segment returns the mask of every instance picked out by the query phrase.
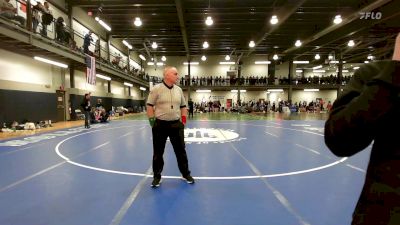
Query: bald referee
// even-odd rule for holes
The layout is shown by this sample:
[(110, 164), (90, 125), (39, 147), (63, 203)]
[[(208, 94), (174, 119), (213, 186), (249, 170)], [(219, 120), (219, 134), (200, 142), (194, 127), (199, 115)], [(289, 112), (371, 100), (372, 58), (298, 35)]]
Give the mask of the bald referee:
[(151, 186), (155, 188), (160, 186), (161, 180), (161, 175), (164, 163), (163, 156), (167, 138), (169, 137), (177, 159), (179, 169), (183, 178), (188, 184), (193, 184), (195, 181), (190, 174), (184, 140), (184, 126), (186, 123), (186, 114), (187, 116), (186, 102), (181, 88), (174, 84), (178, 81), (179, 76), (176, 68), (167, 66), (164, 70), (163, 74), (164, 78), (162, 83), (154, 86), (152, 90), (150, 91), (147, 102), (147, 114), (151, 127), (152, 125), (153, 145), (153, 160), (152, 164), (153, 170), (153, 181)]

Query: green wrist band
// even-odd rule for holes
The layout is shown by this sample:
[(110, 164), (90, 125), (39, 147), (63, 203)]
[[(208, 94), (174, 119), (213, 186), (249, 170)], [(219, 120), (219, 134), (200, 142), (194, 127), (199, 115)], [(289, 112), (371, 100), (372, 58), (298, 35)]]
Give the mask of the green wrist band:
[(155, 117), (151, 117), (150, 119), (149, 117), (149, 122), (152, 128), (154, 126), (156, 119)]

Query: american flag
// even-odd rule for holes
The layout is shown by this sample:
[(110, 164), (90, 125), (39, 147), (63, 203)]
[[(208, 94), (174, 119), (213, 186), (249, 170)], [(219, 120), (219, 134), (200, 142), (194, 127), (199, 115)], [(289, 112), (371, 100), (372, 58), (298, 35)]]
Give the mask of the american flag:
[(95, 57), (94, 57), (87, 55), (86, 56), (86, 64), (87, 68), (86, 73), (86, 77), (87, 83), (92, 84), (90, 85), (95, 85), (96, 83), (96, 76), (95, 61)]

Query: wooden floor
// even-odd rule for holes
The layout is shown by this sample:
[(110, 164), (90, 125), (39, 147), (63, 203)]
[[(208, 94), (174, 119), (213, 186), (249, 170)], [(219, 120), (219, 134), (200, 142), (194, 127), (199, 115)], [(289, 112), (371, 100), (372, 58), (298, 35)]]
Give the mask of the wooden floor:
[[(55, 130), (59, 130), (74, 127), (80, 126), (84, 126), (84, 120), (78, 120), (76, 121), (69, 121), (52, 123), (52, 126), (47, 128), (43, 128), (34, 130), (17, 130), (13, 132), (0, 132), (0, 140), (10, 139), (13, 138), (25, 136), (33, 135), (45, 132), (47, 132)], [(131, 114), (127, 116), (114, 117), (110, 119), (112, 120), (125, 119), (132, 117), (142, 116), (140, 115), (144, 113), (140, 113), (136, 114)]]

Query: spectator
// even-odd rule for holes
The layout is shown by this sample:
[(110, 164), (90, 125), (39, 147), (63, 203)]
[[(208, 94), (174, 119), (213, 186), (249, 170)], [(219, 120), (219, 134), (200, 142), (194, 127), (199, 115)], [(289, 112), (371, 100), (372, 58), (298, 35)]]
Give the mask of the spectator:
[(35, 34), (36, 33), (38, 25), (40, 20), (40, 16), (39, 12), (42, 11), (43, 7), (42, 3), (41, 2), (37, 2), (37, 5), (33, 6), (32, 9), (32, 30)]
[(51, 11), (49, 7), (49, 3), (45, 1), (42, 10), (42, 27), (41, 34), (42, 36), (47, 37), (47, 26), (50, 25), (53, 20), (52, 12)]
[(62, 17), (58, 17), (55, 24), (56, 40), (57, 41), (64, 44), (68, 44), (70, 39), (70, 35), (65, 29), (64, 23), (64, 19)]
[(86, 93), (82, 101), (81, 106), (83, 108), (85, 116), (85, 128), (90, 128), (90, 122), (89, 124), (90, 116), (91, 106), (90, 97), (90, 93)]
[(91, 43), (93, 40), (91, 36), (92, 35), (92, 31), (89, 30), (89, 31), (84, 37), (83, 50), (85, 54), (87, 54), (92, 55), (90, 54), (89, 53), (89, 47)]
[(11, 20), (15, 20), (19, 22), (22, 27), (25, 27), (25, 18), (24, 18), (21, 16), (17, 15), (17, 8), (14, 7), (10, 2), (10, 0), (0, 0), (0, 16), (2, 16), (6, 18)]
[(192, 99), (189, 99), (188, 103), (189, 109), (189, 118), (192, 117), (193, 118), (194, 107), (194, 103), (193, 103)]

